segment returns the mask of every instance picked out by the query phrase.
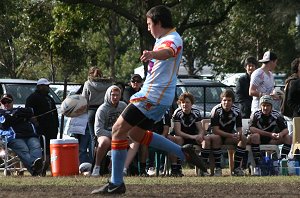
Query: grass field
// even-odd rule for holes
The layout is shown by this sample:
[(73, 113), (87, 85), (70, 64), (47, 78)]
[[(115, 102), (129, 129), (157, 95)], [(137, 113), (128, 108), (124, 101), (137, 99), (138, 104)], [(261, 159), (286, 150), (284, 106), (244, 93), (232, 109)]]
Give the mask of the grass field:
[[(193, 170), (189, 169), (184, 169), (185, 177), (125, 177), (125, 181), (127, 189), (127, 193), (120, 197), (300, 197), (300, 176), (276, 176), (256, 177), (252, 176), (238, 177), (229, 176), (217, 177), (199, 177), (195, 176)], [(96, 178), (83, 176), (57, 177), (45, 176), (47, 177), (33, 177), (26, 175), (22, 177), (18, 176), (10, 176), (6, 177), (2, 174), (0, 177), (0, 197), (14, 197), (18, 196), (27, 197), (97, 197), (100, 195), (90, 195), (91, 191), (107, 182), (108, 176)]]

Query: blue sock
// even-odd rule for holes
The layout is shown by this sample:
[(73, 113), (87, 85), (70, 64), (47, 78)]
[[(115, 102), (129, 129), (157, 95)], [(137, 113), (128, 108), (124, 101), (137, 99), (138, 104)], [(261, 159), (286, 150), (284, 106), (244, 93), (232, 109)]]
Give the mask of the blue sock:
[(171, 153), (179, 157), (182, 161), (185, 160), (185, 156), (181, 149), (181, 146), (160, 135), (156, 133), (153, 133), (153, 136), (151, 141), (149, 145), (149, 146), (168, 152), (166, 153)]
[(128, 141), (126, 140), (122, 141), (120, 141), (123, 145), (123, 147), (116, 147), (119, 149), (114, 149), (113, 143), (114, 144), (120, 144), (115, 142), (118, 142), (116, 141), (112, 141), (111, 159), (112, 163), (111, 184), (112, 183), (115, 185), (119, 185), (123, 183), (123, 171), (126, 158), (127, 154), (127, 149), (126, 142), (128, 146)]

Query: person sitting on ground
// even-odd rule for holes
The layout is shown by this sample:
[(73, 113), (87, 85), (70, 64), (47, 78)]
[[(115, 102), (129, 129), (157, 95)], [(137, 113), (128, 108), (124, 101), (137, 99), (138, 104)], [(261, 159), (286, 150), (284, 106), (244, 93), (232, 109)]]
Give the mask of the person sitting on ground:
[(227, 89), (220, 94), (221, 103), (212, 108), (211, 115), (211, 126), (213, 134), (211, 135), (212, 143), (213, 155), (215, 159), (215, 176), (222, 176), (221, 159), (221, 153), (222, 155), (221, 146), (222, 144), (231, 145), (237, 145), (234, 157), (234, 164), (233, 175), (238, 176), (243, 176), (244, 172), (241, 167), (241, 162), (244, 157), (245, 153), (246, 144), (247, 140), (245, 135), (243, 135), (242, 130), (242, 118), (240, 110), (233, 102), (235, 101), (235, 97), (234, 93), (231, 89)]
[[(173, 114), (172, 119), (174, 126), (175, 135), (173, 141), (180, 145), (192, 144), (193, 145), (200, 145), (202, 148), (201, 155), (204, 161), (208, 164), (208, 160), (210, 152), (210, 136), (205, 136), (205, 132), (203, 129), (201, 122), (202, 118), (200, 114), (200, 110), (193, 106), (195, 101), (194, 97), (191, 93), (185, 92), (180, 95), (177, 102), (179, 106)], [(175, 172), (175, 174), (178, 174), (178, 170), (173, 170), (176, 166), (173, 165), (174, 161), (171, 163), (173, 164), (171, 172)], [(203, 175), (208, 175), (208, 173), (204, 171)]]
[(257, 168), (259, 168), (261, 157), (260, 149), (259, 144), (284, 144), (281, 151), (281, 158), (286, 158), (290, 151), (292, 142), (292, 138), (288, 131), (286, 121), (279, 111), (273, 109), (273, 99), (270, 95), (265, 95), (260, 98), (260, 109), (253, 113), (250, 119), (249, 127), (251, 135), (248, 138), (248, 143), (250, 143), (255, 163)]
[(34, 114), (32, 108), (23, 108), (19, 107), (17, 108), (13, 108), (13, 98), (11, 94), (4, 94), (0, 99), (2, 109), (0, 109), (0, 134), (2, 131), (2, 135), (6, 132), (8, 143), (8, 147), (14, 151), (19, 157), (22, 162), (32, 176), (37, 176), (41, 173), (43, 168), (42, 151), (38, 134), (34, 125), (30, 120)]
[(116, 120), (125, 108), (127, 103), (120, 101), (121, 95), (121, 91), (119, 87), (115, 85), (111, 85), (106, 91), (104, 99), (104, 103), (98, 108), (95, 117), (95, 134), (98, 139), (98, 146), (96, 150), (96, 154), (95, 165), (92, 172), (91, 176), (100, 176), (100, 168), (101, 162), (107, 152), (111, 147), (112, 127)]

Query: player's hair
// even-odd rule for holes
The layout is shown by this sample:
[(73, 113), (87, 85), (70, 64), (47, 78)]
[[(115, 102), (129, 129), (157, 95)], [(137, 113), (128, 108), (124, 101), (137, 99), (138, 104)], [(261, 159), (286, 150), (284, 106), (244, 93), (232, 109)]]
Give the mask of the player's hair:
[(147, 12), (146, 17), (151, 18), (154, 24), (158, 24), (156, 23), (160, 22), (162, 27), (165, 28), (174, 28), (170, 9), (167, 7), (163, 5), (159, 5), (154, 7), (153, 7)]
[(195, 101), (193, 94), (192, 96), (192, 94), (188, 92), (185, 92), (181, 94), (178, 99), (177, 104), (180, 105), (180, 103), (185, 101), (186, 98), (190, 98), (189, 99), (193, 105)]
[(235, 99), (235, 95), (233, 91), (234, 90), (228, 89), (227, 89), (220, 94), (220, 98), (221, 100), (225, 97), (231, 98), (234, 103)]
[(250, 64), (255, 65), (256, 68), (258, 66), (258, 62), (256, 58), (254, 56), (250, 56), (248, 57), (244, 60), (243, 66), (245, 67)]
[(291, 67), (292, 73), (298, 73), (298, 68), (300, 64), (300, 58), (297, 58), (293, 60), (291, 64)]

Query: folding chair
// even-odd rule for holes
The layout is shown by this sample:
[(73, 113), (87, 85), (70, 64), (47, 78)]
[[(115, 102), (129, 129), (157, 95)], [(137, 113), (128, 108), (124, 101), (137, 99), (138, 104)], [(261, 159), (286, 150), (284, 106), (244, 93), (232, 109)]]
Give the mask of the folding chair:
[[(8, 176), (14, 173), (17, 173), (17, 175), (22, 175), (22, 172), (26, 170), (26, 169), (23, 165), (19, 157), (9, 148), (8, 147), (8, 143), (7, 136), (2, 136), (1, 138), (0, 136), (0, 141), (1, 155), (2, 161), (0, 165), (0, 170), (3, 170), (5, 176)], [(42, 145), (43, 165), (42, 170), (44, 169), (46, 161), (46, 142), (44, 134), (39, 137), (42, 138), (43, 145)]]

